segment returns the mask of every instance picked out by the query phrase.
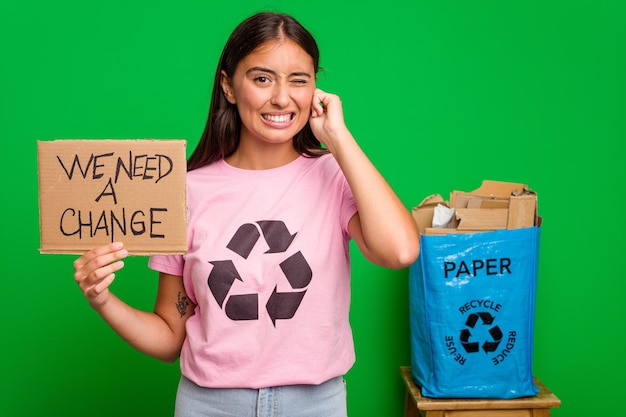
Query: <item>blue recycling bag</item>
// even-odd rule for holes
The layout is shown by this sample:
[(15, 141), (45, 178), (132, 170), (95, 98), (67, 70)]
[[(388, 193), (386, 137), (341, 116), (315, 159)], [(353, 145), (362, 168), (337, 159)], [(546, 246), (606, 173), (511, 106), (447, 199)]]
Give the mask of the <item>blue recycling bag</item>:
[(420, 256), (409, 269), (409, 291), (412, 376), (426, 398), (514, 398), (536, 395), (539, 391), (533, 380), (532, 368), (534, 313), (538, 265), (540, 226), (520, 229), (464, 234), (422, 235)]

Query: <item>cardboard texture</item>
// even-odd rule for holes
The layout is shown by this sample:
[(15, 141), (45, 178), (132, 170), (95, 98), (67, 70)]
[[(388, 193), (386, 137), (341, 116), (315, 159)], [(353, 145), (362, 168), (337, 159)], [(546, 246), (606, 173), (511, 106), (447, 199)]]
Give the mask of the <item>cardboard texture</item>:
[(537, 210), (537, 197), (533, 194), (526, 195), (511, 196), (509, 206), (509, 212), (507, 222), (507, 229), (513, 229), (517, 228), (530, 227), (534, 225), (539, 225)]
[(528, 186), (524, 184), (489, 180), (484, 180), (479, 188), (468, 193), (459, 191), (454, 191), (451, 193), (450, 200), (451, 207), (460, 208), (467, 207), (467, 200), (479, 197), (484, 200), (497, 199), (509, 199), (511, 195), (519, 195), (525, 192), (523, 190), (528, 190)]
[(167, 254), (179, 254), (187, 252), (186, 201), (186, 142), (182, 140), (58, 140), (46, 142), (38, 141), (39, 200), (40, 216), (40, 253), (80, 254), (97, 246), (121, 240), (130, 253), (136, 255)]
[(431, 228), (434, 211), (435, 207), (440, 203), (447, 204), (440, 195), (436, 194), (427, 197), (416, 207), (412, 209), (412, 215), (418, 226), (418, 228), (421, 234), (424, 234), (427, 228)]
[(458, 227), (459, 230), (475, 230), (479, 231), (484, 230), (492, 230), (507, 229), (508, 214), (508, 209), (504, 208), (457, 208), (456, 213), (457, 219), (459, 220)]
[[(430, 235), (440, 234), (481, 232), (508, 229), (508, 230), (536, 226), (540, 225), (542, 219), (538, 216), (537, 195), (525, 184), (488, 180), (484, 180), (479, 188), (469, 192), (451, 191), (449, 204), (438, 194), (430, 195), (412, 210), (413, 217), (417, 224), (421, 234)], [(455, 209), (455, 218), (450, 228), (439, 228), (433, 227), (432, 222), (435, 210), (438, 203)]]

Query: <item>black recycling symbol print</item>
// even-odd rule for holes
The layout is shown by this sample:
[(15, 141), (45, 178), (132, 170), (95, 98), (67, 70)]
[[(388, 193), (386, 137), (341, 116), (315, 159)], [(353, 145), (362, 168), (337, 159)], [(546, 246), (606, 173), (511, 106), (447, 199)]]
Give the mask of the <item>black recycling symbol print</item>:
[[(259, 320), (259, 297), (257, 293), (228, 295), (230, 290), (236, 280), (244, 282), (232, 260), (209, 261), (214, 266), (208, 277), (208, 286), (213, 296), (228, 317), (233, 320)], [(312, 279), (312, 271), (302, 253), (298, 251), (288, 257), (278, 264), (291, 288), (296, 291), (284, 292), (278, 292), (278, 284), (274, 289), (266, 304), (266, 310), (275, 327), (277, 320), (284, 320), (293, 318), (306, 292), (306, 288)], [(265, 253), (283, 253), (288, 250), (296, 234), (291, 235), (283, 221), (259, 221), (254, 224), (248, 223), (240, 226), (226, 247), (244, 259), (248, 258), (257, 242), (262, 235), (269, 248)]]
[[(485, 353), (494, 352), (498, 347), (503, 335), (499, 327), (496, 325), (487, 330), (492, 340), (487, 340), (483, 343), (482, 348)], [(489, 312), (481, 312), (479, 313), (473, 313), (468, 316), (465, 325), (470, 328), (474, 329), (480, 317), (483, 326), (487, 326), (491, 325), (495, 318)], [(467, 353), (472, 353), (479, 352), (480, 346), (480, 342), (470, 342), (471, 336), (472, 336), (471, 332), (467, 327), (461, 331), (460, 337), (461, 343)]]

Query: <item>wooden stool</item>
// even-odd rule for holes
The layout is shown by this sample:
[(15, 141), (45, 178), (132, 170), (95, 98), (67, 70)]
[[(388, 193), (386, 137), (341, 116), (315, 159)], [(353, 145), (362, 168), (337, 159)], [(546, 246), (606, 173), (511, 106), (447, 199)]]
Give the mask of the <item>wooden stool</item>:
[(417, 417), (421, 415), (428, 417), (549, 417), (551, 408), (560, 407), (561, 401), (535, 377), (534, 381), (540, 391), (536, 396), (513, 399), (439, 399), (423, 397), (420, 388), (414, 383), (411, 373), (411, 366), (400, 367), (401, 374), (407, 388), (406, 395), (404, 417)]

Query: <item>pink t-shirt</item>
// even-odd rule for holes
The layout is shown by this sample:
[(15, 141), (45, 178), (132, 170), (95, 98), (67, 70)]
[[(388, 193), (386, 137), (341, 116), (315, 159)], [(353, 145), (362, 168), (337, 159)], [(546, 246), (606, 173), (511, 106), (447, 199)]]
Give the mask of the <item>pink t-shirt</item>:
[(262, 171), (237, 169), (222, 160), (187, 173), (188, 225), (188, 254), (180, 256), (152, 256), (149, 263), (151, 269), (183, 277), (187, 294), (196, 305), (195, 313), (186, 323), (187, 336), (182, 349), (180, 362), (183, 375), (202, 386), (228, 388), (255, 388), (294, 384), (317, 384), (346, 373), (355, 361), (352, 333), (349, 323), (350, 278), (348, 222), (357, 210), (352, 193), (343, 174), (333, 156), (329, 154), (318, 158), (301, 157), (282, 167)]

